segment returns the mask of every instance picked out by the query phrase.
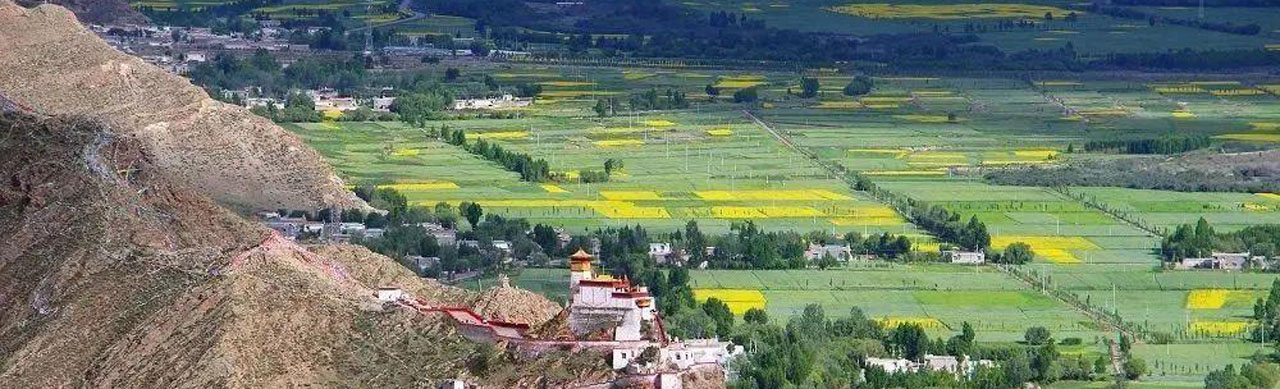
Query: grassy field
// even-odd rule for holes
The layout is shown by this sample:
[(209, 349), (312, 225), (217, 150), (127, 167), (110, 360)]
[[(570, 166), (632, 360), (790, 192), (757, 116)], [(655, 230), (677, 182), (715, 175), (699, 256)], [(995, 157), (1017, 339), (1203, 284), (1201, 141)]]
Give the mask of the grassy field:
[[(1207, 20), (1239, 24), (1258, 23), (1264, 27), (1264, 33), (1256, 36), (1236, 35), (1168, 24), (1149, 25), (1146, 21), (1117, 18), (1105, 15), (1078, 12), (1075, 21), (1066, 21), (1066, 6), (1079, 2), (1050, 0), (1024, 1), (1007, 0), (961, 3), (932, 0), (915, 0), (904, 2), (887, 2), (832, 0), (794, 0), (786, 1), (722, 0), (712, 1), (695, 0), (680, 2), (687, 7), (703, 11), (727, 11), (762, 20), (772, 26), (810, 31), (856, 34), (901, 33), (939, 30), (960, 33), (974, 33), (985, 43), (1008, 51), (1060, 49), (1069, 42), (1077, 52), (1087, 55), (1109, 52), (1136, 52), (1181, 49), (1193, 41), (1197, 45), (1222, 49), (1257, 49), (1275, 41), (1279, 11), (1271, 8), (1211, 8), (1206, 13)], [(1151, 13), (1194, 20), (1196, 10), (1172, 7), (1135, 7)], [(1017, 20), (1031, 22), (1027, 27), (999, 28), (994, 24), (1002, 21)], [(1056, 16), (1048, 21), (1042, 16), (1047, 12)]]
[[(470, 139), (482, 139), (549, 161), (552, 170), (566, 175), (601, 169), (605, 159), (620, 158), (626, 166), (606, 184), (520, 182), (517, 175), (400, 123), (314, 123), (287, 126), (323, 153), (349, 182), (394, 185), (416, 203), (478, 201), (488, 211), (581, 230), (604, 226), (639, 225), (663, 232), (697, 219), (705, 231), (722, 232), (734, 221), (751, 220), (769, 229), (905, 233), (930, 251), (938, 243), (865, 193), (855, 191), (742, 116), (741, 106), (724, 102), (733, 89), (754, 85), (767, 100), (753, 111), (800, 147), (871, 178), (878, 186), (925, 203), (938, 205), (985, 223), (997, 250), (1013, 242), (1028, 242), (1038, 256), (1024, 268), (1048, 279), (1051, 285), (1151, 330), (1174, 334), (1175, 344), (1135, 346), (1155, 374), (1138, 387), (1193, 387), (1209, 369), (1240, 362), (1259, 348), (1240, 339), (1249, 328), (1253, 302), (1276, 277), (1266, 274), (1159, 270), (1156, 252), (1160, 238), (1048, 188), (990, 185), (979, 178), (986, 169), (1122, 157), (1114, 154), (1066, 153), (1069, 145), (1079, 150), (1086, 141), (1199, 134), (1234, 143), (1245, 133), (1265, 136), (1244, 141), (1263, 148), (1274, 144), (1264, 137), (1280, 134), (1280, 106), (1273, 95), (1254, 93), (1280, 81), (1177, 79), (1137, 82), (1064, 78), (1022, 80), (933, 77), (880, 77), (872, 94), (853, 99), (839, 94), (850, 75), (815, 73), (822, 86), (817, 101), (786, 96), (786, 89), (799, 87), (798, 75), (766, 72), (588, 68), (508, 65), (478, 69), (503, 83), (539, 83), (544, 93), (516, 119), (473, 119), (430, 123), (465, 129)], [(1058, 338), (1079, 336), (1084, 342), (1078, 353), (1101, 354), (1106, 333), (1082, 314), (992, 268), (939, 265), (866, 264), (834, 270), (741, 271), (705, 270), (690, 272), (698, 298), (722, 297), (736, 314), (760, 306), (778, 321), (797, 315), (809, 303), (819, 303), (834, 317), (856, 306), (887, 325), (914, 321), (937, 335), (950, 335), (966, 320), (974, 325), (982, 342), (1018, 341), (1028, 326), (1045, 326)], [(1186, 193), (1109, 188), (1071, 188), (1094, 201), (1165, 227), (1206, 217), (1223, 231), (1280, 220), (1280, 199), (1273, 195)], [(691, 109), (596, 117), (590, 108), (601, 95), (623, 99), (650, 89), (685, 91), (694, 103)], [(560, 269), (524, 269), (514, 280), (517, 285), (564, 301), (567, 272)], [(726, 88), (718, 99), (702, 92), (708, 83)], [(1096, 383), (1062, 383), (1055, 388), (1095, 387)], [(1213, 363), (1196, 363), (1201, 351), (1213, 353)], [(493, 279), (467, 281), (466, 287), (493, 285)]]

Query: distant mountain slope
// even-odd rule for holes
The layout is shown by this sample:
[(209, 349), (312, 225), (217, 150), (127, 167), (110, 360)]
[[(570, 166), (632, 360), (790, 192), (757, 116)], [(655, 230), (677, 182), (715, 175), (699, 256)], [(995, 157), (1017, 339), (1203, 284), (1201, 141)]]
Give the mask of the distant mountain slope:
[[(442, 317), (382, 306), (372, 296), (377, 287), (398, 286), (433, 305), (463, 305), (475, 298), (468, 292), (422, 280), (390, 259), (354, 246), (301, 247), (233, 214), (197, 192), (172, 182), (138, 139), (112, 132), (107, 125), (77, 118), (50, 118), (19, 112), (0, 112), (0, 388), (103, 387), (140, 388), (378, 387), (435, 387), (442, 379), (460, 377), (487, 387), (562, 386), (570, 382), (607, 378), (610, 371), (600, 355), (554, 354), (531, 360), (515, 359), (464, 339)], [(478, 357), (503, 363), (469, 364)]]
[(0, 0), (0, 70), (0, 93), (29, 106), (42, 114), (61, 115), (66, 114), (83, 115), (111, 125), (120, 133), (137, 137), (163, 172), (227, 205), (260, 209), (317, 209), (329, 206), (347, 208), (365, 205), (345, 188), (321, 157), (289, 132), (243, 108), (213, 100), (205, 92), (185, 79), (113, 49), (79, 24), (71, 13), (60, 7), (45, 4), (28, 10), (6, 0)]
[(147, 21), (147, 17), (131, 7), (126, 0), (54, 0), (48, 1), (26, 0), (17, 0), (18, 4), (30, 7), (45, 3), (60, 5), (72, 11), (83, 23), (100, 24), (140, 24)]

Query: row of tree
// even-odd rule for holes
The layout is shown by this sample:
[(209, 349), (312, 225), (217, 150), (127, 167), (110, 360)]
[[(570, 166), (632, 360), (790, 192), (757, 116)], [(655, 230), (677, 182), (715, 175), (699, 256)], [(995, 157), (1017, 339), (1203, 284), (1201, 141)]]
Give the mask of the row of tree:
[(437, 135), (448, 143), (458, 146), (482, 158), (498, 163), (508, 170), (520, 174), (522, 180), (533, 182), (542, 182), (552, 179), (549, 164), (543, 159), (535, 159), (527, 154), (507, 150), (500, 145), (489, 142), (483, 139), (472, 142), (467, 142), (465, 130), (461, 129), (452, 129), (447, 125), (443, 125)]
[(1168, 137), (1118, 140), (1093, 140), (1084, 144), (1085, 151), (1092, 152), (1120, 152), (1130, 154), (1175, 154), (1204, 148), (1210, 146), (1210, 138), (1206, 136), (1166, 136)]
[(990, 246), (990, 236), (984, 223), (980, 221), (973, 215), (967, 223), (961, 223), (959, 214), (940, 206), (921, 203), (915, 203), (911, 205), (909, 215), (913, 223), (930, 232), (941, 241), (954, 244), (966, 250), (983, 250)]

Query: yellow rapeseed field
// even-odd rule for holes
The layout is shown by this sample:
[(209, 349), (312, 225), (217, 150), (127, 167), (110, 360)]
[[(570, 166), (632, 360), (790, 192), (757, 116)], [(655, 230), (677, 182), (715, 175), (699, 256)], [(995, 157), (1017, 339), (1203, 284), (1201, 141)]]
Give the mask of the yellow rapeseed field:
[(1268, 212), (1274, 209), (1272, 207), (1267, 205), (1249, 202), (1242, 203), (1242, 207), (1248, 210), (1258, 212)]
[(769, 190), (724, 190), (694, 191), (695, 195), (704, 200), (719, 201), (754, 201), (777, 200), (806, 201), (829, 200), (852, 200), (852, 197), (828, 190)]
[(420, 154), (420, 150), (412, 148), (396, 148), (391, 153), (392, 156), (405, 157), (409, 157), (416, 156)]
[(429, 181), (427, 182), (413, 182), (378, 185), (377, 187), (381, 189), (384, 188), (394, 189), (403, 192), (419, 191), (442, 190), (460, 189), (456, 183), (445, 181)]
[(1186, 306), (1187, 309), (1203, 310), (1215, 310), (1223, 308), (1229, 304), (1233, 306), (1244, 306), (1251, 305), (1255, 297), (1253, 292), (1245, 290), (1234, 290), (1218, 288), (1211, 289), (1196, 289), (1188, 292)]
[(579, 90), (557, 90), (545, 91), (545, 90), (539, 93), (539, 97), (558, 98), (570, 98), (586, 96), (606, 96), (619, 94), (619, 92), (613, 91), (601, 91)]
[(919, 97), (944, 97), (953, 96), (955, 92), (943, 90), (917, 90), (911, 92), (912, 96)]
[(654, 120), (646, 120), (642, 123), (650, 127), (669, 127), (674, 126), (677, 124), (669, 120), (661, 119), (656, 119)]
[(1015, 150), (1013, 154), (1018, 157), (1040, 159), (1050, 159), (1057, 155), (1057, 151), (1051, 150)]
[(821, 217), (826, 215), (820, 211), (810, 207), (798, 206), (714, 206), (710, 208), (712, 216), (716, 218), (729, 219), (783, 218), (808, 217)]
[(1280, 194), (1274, 193), (1257, 193), (1256, 195), (1260, 196), (1267, 199), (1274, 200), (1280, 200)]
[(498, 140), (521, 139), (529, 138), (530, 134), (528, 131), (498, 131), (494, 132), (470, 133), (465, 134), (472, 139), (494, 139)]
[(1235, 88), (1231, 89), (1224, 89), (1210, 90), (1209, 93), (1215, 96), (1257, 96), (1265, 94), (1265, 92), (1261, 90), (1252, 88)]
[(839, 217), (828, 219), (828, 222), (836, 226), (885, 226), (900, 225), (906, 222), (902, 219), (897, 217)]
[(551, 193), (569, 193), (571, 192), (559, 186), (551, 184), (540, 184), (541, 188), (545, 190), (546, 192)]
[(935, 318), (923, 317), (885, 317), (878, 320), (882, 327), (886, 329), (896, 328), (899, 324), (915, 324), (926, 329), (941, 329), (945, 328), (942, 322)]
[(1195, 94), (1206, 93), (1205, 89), (1201, 87), (1192, 85), (1173, 85), (1169, 86), (1154, 86), (1153, 90), (1158, 93), (1163, 94)]
[(1245, 321), (1231, 320), (1195, 320), (1189, 326), (1189, 332), (1207, 336), (1233, 336), (1245, 333), (1253, 327), (1254, 323)]
[(863, 107), (862, 103), (855, 101), (849, 100), (847, 101), (823, 101), (819, 102), (816, 108), (823, 109), (854, 109)]
[(731, 89), (741, 89), (748, 88), (760, 85), (764, 83), (764, 77), (759, 75), (739, 75), (737, 76), (728, 76), (719, 78), (717, 82), (714, 85), (715, 88)]
[(599, 202), (590, 207), (595, 211), (611, 219), (667, 219), (671, 217), (667, 210), (661, 207), (640, 207), (628, 202), (607, 201), (609, 202)]
[(1198, 116), (1193, 113), (1184, 109), (1178, 109), (1171, 112), (1171, 117), (1179, 119), (1193, 119)]
[(1214, 138), (1258, 142), (1280, 142), (1280, 134), (1264, 133), (1261, 134), (1257, 133), (1231, 133), (1222, 135), (1214, 136)]
[(1047, 13), (1058, 15), (1066, 15), (1069, 11), (1054, 7), (1041, 5), (1023, 4), (974, 3), (948, 4), (899, 4), (877, 3), (864, 3), (860, 4), (850, 4), (823, 8), (829, 11), (874, 19), (883, 18), (889, 19), (908, 18), (952, 20), (975, 18), (1041, 18)]
[(653, 191), (609, 191), (603, 190), (599, 192), (601, 196), (609, 200), (662, 200), (663, 198), (657, 193)]
[(713, 136), (720, 136), (718, 137), (726, 136), (730, 136), (734, 133), (731, 129), (727, 128), (719, 128), (715, 129), (711, 129), (706, 131), (708, 135)]
[(595, 82), (581, 81), (556, 80), (552, 81), (539, 82), (538, 85), (557, 87), (574, 87), (593, 86), (597, 84)]
[(735, 315), (741, 315), (752, 308), (764, 309), (767, 303), (767, 299), (759, 290), (743, 289), (709, 289), (695, 288), (693, 292), (695, 299), (700, 302), (704, 302), (710, 298), (716, 298), (726, 303)]
[(1249, 123), (1253, 130), (1262, 131), (1269, 131), (1280, 130), (1280, 122), (1253, 122)]
[(617, 140), (600, 140), (592, 142), (597, 146), (606, 148), (611, 147), (616, 147), (639, 146), (644, 144), (644, 141), (639, 139), (619, 139)]
[(947, 174), (946, 168), (941, 169), (925, 170), (876, 170), (863, 172), (864, 175), (877, 176), (939, 176)]
[(1070, 252), (1076, 250), (1089, 250), (1098, 249), (1099, 247), (1083, 237), (1063, 236), (1031, 236), (1009, 235), (996, 235), (991, 237), (991, 246), (998, 249), (1002, 249), (1015, 242), (1027, 243), (1037, 255), (1056, 263), (1081, 263), (1082, 261)]
[(902, 158), (909, 154), (909, 152), (905, 150), (897, 149), (850, 149), (846, 152), (853, 153), (887, 154), (891, 155), (895, 158), (901, 159)]
[(1187, 297), (1186, 308), (1203, 310), (1210, 309), (1219, 309), (1224, 306), (1231, 291), (1224, 289), (1197, 289), (1189, 292)]

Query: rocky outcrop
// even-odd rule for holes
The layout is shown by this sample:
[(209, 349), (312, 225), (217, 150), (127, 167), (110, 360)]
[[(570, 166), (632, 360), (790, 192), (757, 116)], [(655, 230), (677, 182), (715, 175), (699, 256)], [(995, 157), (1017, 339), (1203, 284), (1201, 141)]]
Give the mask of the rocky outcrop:
[(78, 23), (72, 13), (58, 6), (42, 5), (28, 10), (7, 0), (0, 0), (0, 70), (0, 93), (45, 115), (75, 115), (91, 118), (111, 126), (118, 134), (137, 138), (161, 170), (177, 182), (201, 192), (226, 205), (247, 209), (303, 209), (367, 207), (350, 192), (317, 152), (307, 147), (300, 139), (275, 124), (240, 107), (213, 100), (205, 92), (185, 79), (115, 50)]

